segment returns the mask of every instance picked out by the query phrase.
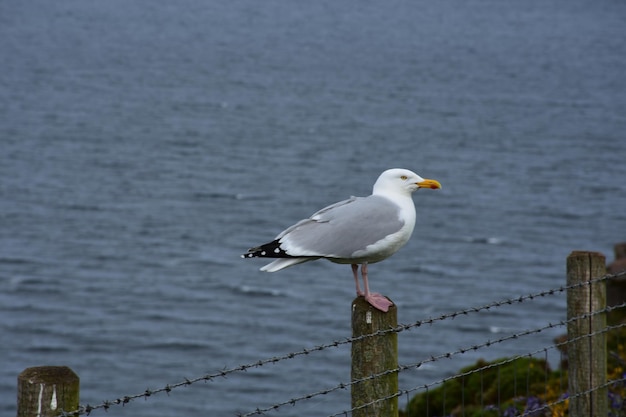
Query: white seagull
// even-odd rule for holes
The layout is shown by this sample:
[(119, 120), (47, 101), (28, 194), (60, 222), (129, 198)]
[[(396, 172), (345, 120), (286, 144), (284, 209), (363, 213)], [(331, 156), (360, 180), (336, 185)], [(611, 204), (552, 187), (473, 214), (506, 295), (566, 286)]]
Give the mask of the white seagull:
[[(385, 170), (374, 183), (372, 195), (365, 197), (353, 197), (333, 204), (320, 210), (307, 219), (302, 220), (283, 231), (271, 242), (250, 249), (241, 258), (278, 258), (272, 262), (262, 267), (260, 271), (273, 272), (301, 263), (323, 258), (335, 263), (351, 264), (357, 295), (362, 296), (374, 307), (384, 312), (393, 304), (389, 299), (377, 293), (370, 293), (367, 265), (384, 260), (400, 249), (409, 239), (414, 229), (416, 218), (415, 206), (411, 197), (412, 193), (421, 188), (440, 189), (441, 185), (438, 181), (423, 178), (408, 169), (395, 169)], [(360, 263), (364, 289), (361, 290), (358, 277), (358, 267)]]

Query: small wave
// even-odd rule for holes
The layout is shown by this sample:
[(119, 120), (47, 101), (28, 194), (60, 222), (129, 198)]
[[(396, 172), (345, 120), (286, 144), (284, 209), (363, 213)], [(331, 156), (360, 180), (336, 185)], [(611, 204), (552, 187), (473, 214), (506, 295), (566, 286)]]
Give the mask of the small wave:
[(399, 271), (403, 273), (416, 274), (424, 274), (433, 276), (446, 277), (456, 277), (461, 276), (466, 273), (465, 270), (461, 271), (457, 271), (452, 268), (442, 266), (425, 264), (421, 264), (419, 265), (413, 265), (406, 267), (399, 268)]
[(499, 238), (495, 237), (473, 237), (469, 236), (464, 238), (465, 241), (471, 243), (485, 244), (492, 245), (498, 245), (503, 243), (503, 240)]
[(30, 286), (37, 287), (43, 284), (48, 284), (46, 280), (31, 276), (21, 275), (14, 275), (8, 278), (9, 289), (14, 290), (22, 289), (22, 288)]
[(233, 288), (234, 292), (255, 296), (261, 296), (282, 297), (286, 297), (288, 294), (284, 292), (277, 289), (250, 286), (248, 285), (242, 285)]
[(505, 333), (510, 333), (514, 332), (514, 329), (505, 327), (495, 326), (494, 327), (493, 325), (488, 327), (490, 333), (494, 334)]
[(29, 259), (21, 258), (0, 257), (0, 264), (8, 264), (19, 265), (35, 263), (35, 261)]
[(95, 205), (84, 204), (80, 204), (76, 203), (77, 204), (68, 204), (60, 205), (61, 208), (64, 208), (69, 210), (78, 211), (90, 212), (101, 211), (103, 210), (102, 207)]
[(211, 348), (210, 344), (185, 340), (168, 340), (158, 343), (151, 344), (144, 346), (147, 348), (159, 350), (169, 350), (178, 352), (185, 351), (206, 351)]
[(66, 346), (43, 345), (39, 345), (35, 346), (24, 347), (24, 350), (30, 353), (41, 353), (46, 354), (59, 353), (66, 353), (71, 350)]
[(201, 192), (193, 194), (193, 197), (197, 200), (223, 199), (232, 200), (267, 200), (268, 198), (266, 195), (258, 194), (228, 193), (214, 192), (210, 193)]

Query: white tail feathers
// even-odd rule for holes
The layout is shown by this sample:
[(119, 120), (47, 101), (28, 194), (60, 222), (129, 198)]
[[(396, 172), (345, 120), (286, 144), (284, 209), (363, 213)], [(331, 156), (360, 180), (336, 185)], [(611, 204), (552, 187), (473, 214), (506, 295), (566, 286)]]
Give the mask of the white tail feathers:
[(314, 257), (299, 258), (281, 258), (274, 261), (260, 268), (261, 271), (268, 272), (275, 272), (294, 265), (313, 260), (318, 259)]

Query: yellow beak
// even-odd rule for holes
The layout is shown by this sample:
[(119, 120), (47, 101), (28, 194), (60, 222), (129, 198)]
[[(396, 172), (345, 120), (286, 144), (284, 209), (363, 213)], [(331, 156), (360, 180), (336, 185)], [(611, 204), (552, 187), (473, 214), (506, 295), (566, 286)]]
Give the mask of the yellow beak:
[(429, 179), (424, 179), (423, 181), (416, 183), (419, 188), (420, 188), (441, 189), (441, 185), (437, 180)]

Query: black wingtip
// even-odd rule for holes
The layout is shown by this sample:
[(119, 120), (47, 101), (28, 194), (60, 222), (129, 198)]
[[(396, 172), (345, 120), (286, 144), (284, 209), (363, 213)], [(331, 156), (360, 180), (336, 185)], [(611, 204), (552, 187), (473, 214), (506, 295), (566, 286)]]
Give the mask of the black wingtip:
[(267, 243), (257, 247), (250, 248), (247, 253), (240, 256), (243, 258), (265, 257), (268, 258), (286, 258), (293, 257), (289, 255), (281, 248), (279, 240), (274, 240), (274, 241)]

